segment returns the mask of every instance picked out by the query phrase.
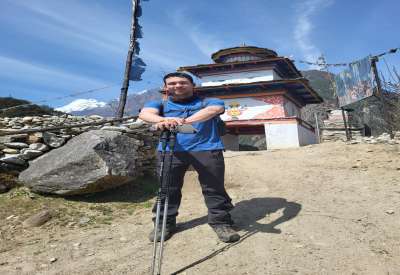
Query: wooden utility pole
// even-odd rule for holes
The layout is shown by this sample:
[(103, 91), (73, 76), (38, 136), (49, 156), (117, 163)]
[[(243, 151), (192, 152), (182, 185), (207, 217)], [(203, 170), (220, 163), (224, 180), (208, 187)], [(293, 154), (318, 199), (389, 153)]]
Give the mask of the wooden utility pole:
[(128, 52), (126, 61), (125, 72), (122, 86), (120, 96), (118, 108), (116, 114), (117, 119), (123, 117), (127, 96), (129, 86), (129, 82), (132, 63), (132, 59), (134, 55), (136, 40), (136, 34), (137, 30), (136, 29), (138, 19), (138, 14), (139, 10), (140, 0), (132, 0), (132, 16), (131, 23), (130, 40)]
[(351, 136), (349, 130), (346, 117), (345, 109), (342, 106), (341, 108), (343, 121), (344, 123), (346, 138), (346, 140), (349, 141), (351, 140)]
[(377, 91), (376, 95), (380, 100), (382, 104), (382, 109), (385, 123), (387, 123), (387, 128), (389, 133), (393, 138), (393, 134), (389, 114), (387, 108), (386, 100), (384, 97), (380, 80), (376, 63), (377, 61), (378, 63), (379, 59), (377, 56), (373, 56), (372, 58), (371, 56), (371, 65), (374, 75), (375, 80), (377, 85)]
[(318, 143), (321, 143), (320, 131), (318, 119), (317, 113), (314, 113), (315, 122), (316, 126), (317, 135)]

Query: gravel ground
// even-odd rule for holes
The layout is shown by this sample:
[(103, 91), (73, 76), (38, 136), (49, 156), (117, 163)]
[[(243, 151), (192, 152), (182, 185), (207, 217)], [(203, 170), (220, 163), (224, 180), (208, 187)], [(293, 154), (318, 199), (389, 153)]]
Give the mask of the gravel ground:
[[(349, 145), (339, 142), (285, 150), (246, 152), (226, 152), (226, 187), (236, 206), (232, 213), (242, 239), (233, 245), (219, 242), (211, 228), (206, 223), (206, 210), (195, 172), (187, 172), (179, 218), (179, 231), (165, 245), (162, 274), (400, 274), (400, 155), (398, 145), (375, 145), (359, 144)], [(152, 228), (150, 206), (155, 197), (148, 197), (128, 215), (117, 215), (130, 206), (129, 202), (108, 201), (101, 204), (103, 211), (106, 206), (112, 209), (105, 214), (114, 217), (105, 222), (96, 222), (83, 226), (86, 221), (81, 219), (74, 223), (57, 223), (60, 215), (54, 217), (48, 224), (33, 228), (23, 228), (21, 219), (12, 216), (14, 209), (7, 203), (9, 217), (0, 219), (0, 274), (149, 274), (152, 250), (152, 245), (146, 237)], [(81, 213), (93, 208), (93, 202), (79, 202)]]

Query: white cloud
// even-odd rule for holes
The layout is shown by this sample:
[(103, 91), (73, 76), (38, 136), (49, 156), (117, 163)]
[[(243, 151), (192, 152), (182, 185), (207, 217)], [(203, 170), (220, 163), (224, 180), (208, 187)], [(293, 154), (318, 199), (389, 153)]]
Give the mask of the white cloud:
[(316, 61), (321, 54), (321, 52), (317, 46), (313, 42), (311, 38), (312, 30), (314, 29), (314, 25), (312, 21), (312, 17), (319, 11), (329, 6), (333, 3), (333, 0), (307, 0), (300, 3), (296, 6), (295, 13), (296, 23), (294, 30), (294, 39), (298, 48), (301, 52), (304, 58), (308, 61)]
[(22, 82), (28, 82), (37, 86), (54, 88), (55, 90), (76, 89), (82, 89), (82, 87), (92, 88), (95, 87), (105, 86), (106, 83), (101, 80), (71, 73), (44, 65), (32, 63), (4, 56), (0, 56), (0, 78), (5, 78), (13, 80), (19, 83)]
[(211, 33), (209, 27), (207, 31), (203, 31), (200, 23), (195, 23), (185, 14), (189, 14), (186, 9), (181, 9), (175, 10), (175, 12), (170, 15), (176, 27), (188, 37), (193, 44), (197, 47), (200, 52), (208, 58), (210, 58), (211, 54), (217, 51), (223, 47), (223, 43), (218, 36)]
[[(125, 22), (123, 15), (107, 10), (99, 5), (78, 1), (63, 2), (59, 1), (52, 2), (42, 1), (38, 1), (34, 3), (21, 1), (14, 2), (12, 3), (28, 11), (31, 24), (34, 24), (37, 31), (31, 29), (27, 30), (25, 25), (15, 20), (15, 24), (20, 26), (19, 30), (31, 33), (33, 32), (34, 36), (55, 43), (63, 44), (63, 46), (86, 52), (94, 58), (104, 60), (111, 64), (119, 66), (122, 61), (124, 61), (128, 50), (129, 38), (130, 19)], [(140, 54), (146, 63), (151, 63), (163, 67), (167, 70), (171, 70), (181, 64), (177, 62), (180, 58), (170, 52), (166, 52), (164, 48), (159, 46), (159, 40), (152, 43), (144, 43), (150, 39), (142, 40), (137, 41), (141, 44), (142, 51)], [(154, 34), (155, 38), (160, 35)]]
[[(56, 43), (86, 51), (92, 53), (96, 53), (105, 56), (114, 56), (124, 54), (129, 41), (129, 36), (124, 37), (122, 30), (124, 29), (123, 22), (116, 20), (111, 20), (109, 12), (102, 10), (97, 7), (90, 6), (73, 1), (67, 4), (60, 2), (50, 2), (42, 1), (28, 2), (16, 1), (12, 3), (28, 12), (24, 14), (28, 19), (32, 27), (27, 30), (24, 22), (15, 21), (15, 27), (20, 30), (32, 34), (36, 37)], [(96, 12), (96, 17), (92, 16)], [(90, 10), (96, 8), (96, 11)], [(16, 20), (11, 17), (10, 20)], [(118, 19), (117, 15), (113, 16)]]

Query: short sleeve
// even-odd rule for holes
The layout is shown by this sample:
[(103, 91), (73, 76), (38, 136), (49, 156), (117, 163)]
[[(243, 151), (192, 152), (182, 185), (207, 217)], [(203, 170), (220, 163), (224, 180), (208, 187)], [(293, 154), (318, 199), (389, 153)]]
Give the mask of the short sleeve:
[(206, 107), (211, 106), (220, 106), (225, 108), (225, 104), (223, 100), (216, 98), (208, 98), (204, 101), (206, 101), (205, 104)]
[(149, 101), (145, 103), (143, 107), (144, 108), (152, 108), (156, 109), (161, 110), (162, 103), (159, 101)]

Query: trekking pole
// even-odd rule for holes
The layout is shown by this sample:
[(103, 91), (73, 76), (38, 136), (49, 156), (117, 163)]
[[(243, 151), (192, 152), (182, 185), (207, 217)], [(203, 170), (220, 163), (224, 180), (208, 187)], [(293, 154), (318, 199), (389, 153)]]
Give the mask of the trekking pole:
[(170, 133), (168, 130), (164, 130), (161, 135), (160, 139), (162, 147), (161, 156), (160, 166), (159, 177), (159, 185), (160, 183), (156, 204), (156, 218), (154, 228), (153, 252), (151, 271), (152, 275), (154, 274), (155, 266), (157, 251), (157, 236), (160, 217), (161, 202), (163, 194), (164, 172), (164, 163), (165, 159), (167, 142), (169, 139)]
[(169, 199), (169, 188), (171, 177), (171, 172), (173, 156), (176, 138), (176, 131), (177, 130), (174, 129), (170, 130), (169, 143), (169, 165), (167, 174), (167, 178), (164, 196), (165, 194), (163, 218), (161, 234), (160, 247), (158, 258), (158, 270), (157, 275), (161, 275), (161, 269), (163, 253), (163, 248), (165, 236), (166, 225), (167, 219), (167, 215)]

